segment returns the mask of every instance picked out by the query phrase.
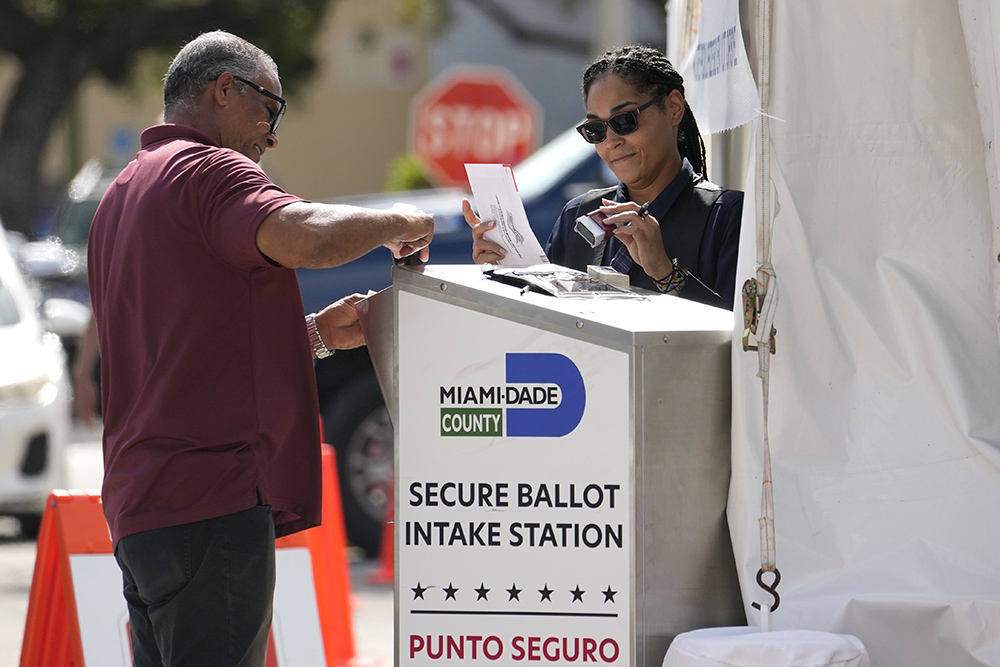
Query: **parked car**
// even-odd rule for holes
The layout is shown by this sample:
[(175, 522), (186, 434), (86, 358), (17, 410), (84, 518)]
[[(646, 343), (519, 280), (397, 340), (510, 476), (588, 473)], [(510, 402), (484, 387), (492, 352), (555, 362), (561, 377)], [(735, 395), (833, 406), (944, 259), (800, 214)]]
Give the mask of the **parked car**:
[(50, 330), (59, 336), (67, 356), (67, 364), (71, 366), (90, 313), (86, 248), (91, 224), (99, 202), (118, 172), (105, 167), (96, 159), (86, 163), (69, 184), (66, 195), (58, 206), (55, 218), (53, 233), (22, 245), (15, 256), (40, 290), (43, 313)]
[(68, 436), (70, 414), (69, 389), (65, 367), (65, 355), (57, 335), (47, 331), (39, 314), (37, 301), (12, 257), (6, 235), (0, 225), (0, 514), (15, 516), (20, 522), (23, 535), (33, 538), (37, 536), (46, 500), (52, 490), (65, 487), (64, 451)]
[[(393, 481), (393, 431), (366, 348), (340, 352), (316, 363), (315, 372), (324, 427), (324, 440), (335, 447), (348, 540), (372, 556), (378, 553)], [(76, 177), (60, 213), (56, 236), (28, 244), (22, 255), (29, 270), (42, 284), (50, 317), (62, 316), (67, 325), (61, 328), (66, 347), (74, 351), (78, 337), (70, 305), (59, 301), (66, 298), (88, 305), (86, 286), (86, 238), (98, 202), (114, 176), (92, 162)], [(514, 174), (530, 225), (543, 244), (566, 200), (587, 190), (616, 182), (592, 146), (582, 141), (574, 129), (569, 129), (514, 167)], [(429, 252), (431, 264), (462, 264), (471, 262), (471, 233), (461, 213), (461, 199), (470, 195), (459, 187), (401, 192), (368, 194), (325, 200), (330, 203), (386, 208), (397, 202), (410, 203), (435, 216), (435, 236)], [(318, 270), (301, 269), (297, 271), (305, 312), (315, 312), (349, 293), (383, 289), (390, 284), (391, 256), (387, 250), (377, 250), (344, 266)]]
[[(393, 429), (367, 351), (363, 349), (340, 352), (315, 364), (325, 440), (335, 446), (346, 527), (350, 541), (372, 555), (378, 553), (393, 483)], [(512, 169), (529, 222), (543, 246), (565, 202), (588, 189), (611, 185), (617, 181), (591, 145), (583, 142), (572, 127)], [(460, 189), (439, 189), (408, 192), (383, 193), (335, 199), (329, 202), (385, 208), (396, 202), (410, 203), (435, 216), (435, 236), (430, 248), (430, 264), (470, 264), (472, 247), (471, 232), (461, 212), (461, 199), (471, 195)], [(344, 295), (389, 286), (392, 260), (388, 251), (379, 250), (344, 266), (321, 270), (299, 269), (298, 276), (306, 312), (315, 312)]]

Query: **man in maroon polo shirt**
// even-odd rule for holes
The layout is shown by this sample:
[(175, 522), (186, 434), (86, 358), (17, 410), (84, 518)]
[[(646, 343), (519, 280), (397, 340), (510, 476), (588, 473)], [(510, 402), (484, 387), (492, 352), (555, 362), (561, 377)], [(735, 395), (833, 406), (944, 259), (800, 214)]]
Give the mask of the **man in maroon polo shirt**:
[(90, 285), (101, 355), (105, 472), (102, 498), (129, 607), (132, 646), (135, 665), (264, 665), (272, 610), (275, 539), (320, 523), (320, 432), (312, 359), (364, 343), (354, 306), (360, 295), (352, 295), (311, 316), (304, 314), (294, 268), (337, 266), (384, 244), (397, 257), (426, 252), (434, 230), (431, 216), (404, 204), (385, 210), (314, 204), (288, 194), (272, 184), (257, 164), (266, 150), (277, 146), (276, 130), (285, 108), (275, 63), (265, 52), (230, 33), (204, 33), (184, 47), (171, 63), (164, 84), (164, 124), (143, 131), (141, 150), (110, 187), (95, 216), (89, 243)]

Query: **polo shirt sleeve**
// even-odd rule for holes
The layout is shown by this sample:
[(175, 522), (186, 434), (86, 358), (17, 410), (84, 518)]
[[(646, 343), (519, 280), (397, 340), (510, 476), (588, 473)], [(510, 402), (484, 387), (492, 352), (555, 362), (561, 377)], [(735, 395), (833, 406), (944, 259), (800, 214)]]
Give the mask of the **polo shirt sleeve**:
[(272, 212), (292, 203), (304, 201), (301, 197), (291, 195), (272, 183), (260, 167), (248, 158), (234, 151), (224, 149), (216, 151), (203, 165), (198, 196), (202, 199), (204, 215), (202, 222), (202, 229), (208, 244), (223, 261), (243, 270), (252, 270), (274, 267), (257, 249), (256, 235), (259, 225)]

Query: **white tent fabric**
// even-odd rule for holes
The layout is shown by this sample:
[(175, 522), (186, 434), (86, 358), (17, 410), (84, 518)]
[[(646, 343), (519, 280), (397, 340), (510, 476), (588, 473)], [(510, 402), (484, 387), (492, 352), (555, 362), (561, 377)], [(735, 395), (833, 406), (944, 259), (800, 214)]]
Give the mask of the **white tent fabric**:
[(1000, 183), (998, 179), (1000, 154), (996, 143), (1000, 136), (1000, 56), (995, 46), (1000, 38), (1000, 4), (995, 0), (960, 0), (959, 4), (979, 110), (984, 141), (985, 165), (992, 211), (994, 212), (992, 230), (993, 241), (991, 258), (996, 257), (995, 263), (991, 259), (998, 333), (1000, 335)]
[[(997, 209), (997, 60), (993, 49), (1000, 13), (988, 0), (840, 0), (834, 2), (774, 1), (769, 100), (771, 158), (769, 164), (775, 200), (771, 259), (782, 288), (775, 322), (777, 354), (770, 359), (770, 435), (781, 604), (772, 617), (773, 626), (852, 634), (863, 642), (874, 666), (922, 667), (1000, 665), (1000, 355), (996, 311)], [(754, 580), (760, 564), (759, 513), (763, 464), (761, 390), (756, 353), (745, 353), (734, 335), (733, 462), (729, 520), (750, 626), (757, 622), (750, 602), (772, 603)], [(754, 276), (755, 237), (744, 232), (741, 242), (739, 282)], [(754, 169), (747, 182), (743, 227), (754, 230)], [(742, 314), (736, 309), (736, 329), (742, 332)]]

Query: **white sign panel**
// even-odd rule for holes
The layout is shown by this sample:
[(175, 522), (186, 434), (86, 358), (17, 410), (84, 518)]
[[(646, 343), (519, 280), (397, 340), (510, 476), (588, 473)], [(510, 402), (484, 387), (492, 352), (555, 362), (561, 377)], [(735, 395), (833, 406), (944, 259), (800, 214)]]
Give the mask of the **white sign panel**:
[(400, 665), (465, 664), (511, 665), (539, 661), (630, 665), (630, 591), (632, 543), (630, 469), (631, 438), (628, 354), (402, 291), (398, 292), (399, 392), (396, 538), (398, 550), (398, 645)]
[(114, 557), (109, 554), (70, 554), (69, 560), (85, 665), (122, 666), (132, 665), (128, 629), (128, 613), (122, 591), (122, 574)]
[[(105, 667), (132, 665), (129, 637), (128, 613), (122, 590), (122, 574), (112, 554), (71, 554), (69, 560), (85, 664)], [(276, 549), (276, 580), (271, 637), (273, 658), (269, 656), (268, 667), (278, 667), (322, 664), (325, 658), (312, 573), (311, 556), (306, 548), (295, 547)]]

